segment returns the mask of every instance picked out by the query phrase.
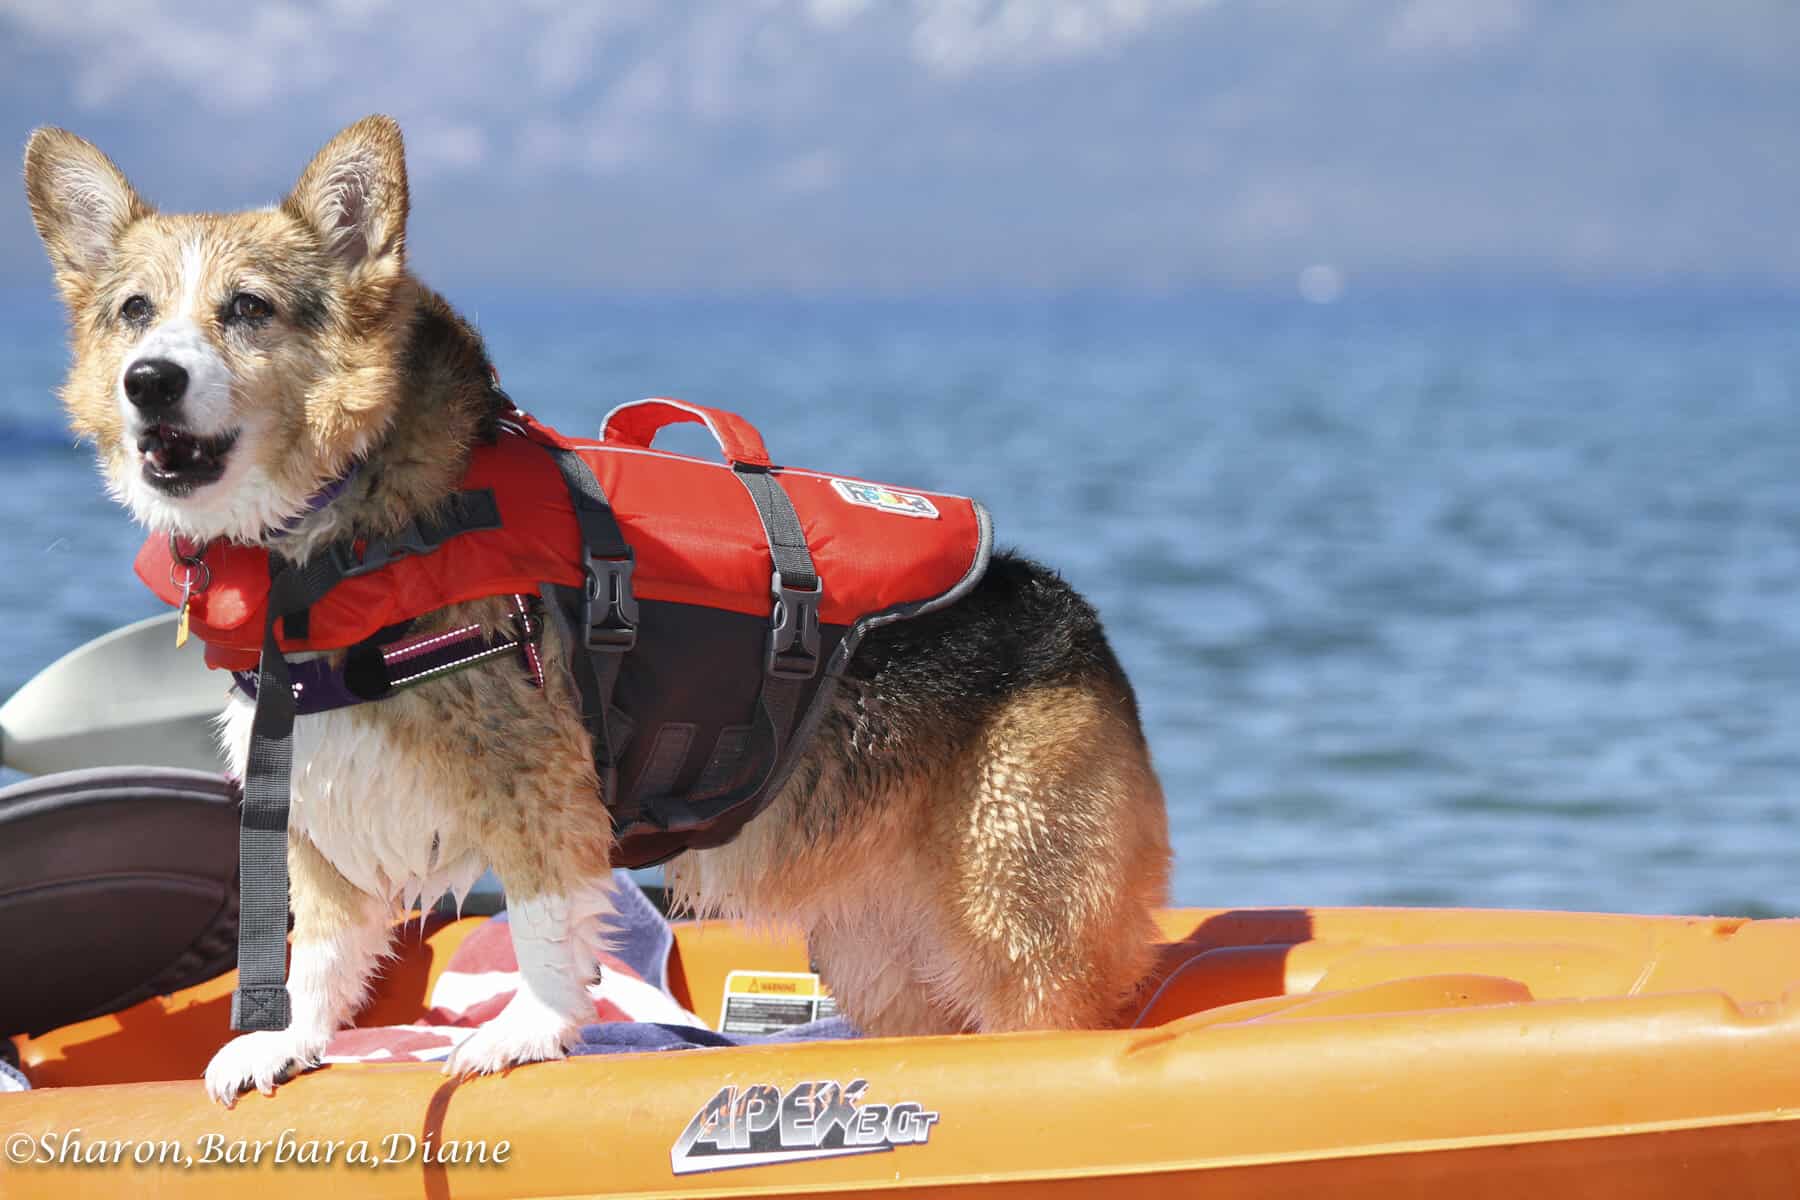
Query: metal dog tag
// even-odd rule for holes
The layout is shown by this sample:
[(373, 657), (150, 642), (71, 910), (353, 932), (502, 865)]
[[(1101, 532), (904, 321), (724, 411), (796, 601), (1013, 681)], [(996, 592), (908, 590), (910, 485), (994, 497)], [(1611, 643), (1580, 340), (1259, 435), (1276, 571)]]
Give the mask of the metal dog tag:
[(169, 544), (172, 560), (169, 570), (170, 583), (179, 585), (181, 591), (175, 644), (178, 649), (185, 645), (190, 633), (190, 608), (193, 595), (197, 592), (204, 592), (210, 584), (210, 569), (204, 561), (202, 549), (191, 554), (185, 553), (176, 537), (171, 534)]
[(189, 637), (190, 624), (189, 619), (189, 611), (193, 577), (191, 570), (182, 586), (182, 590), (176, 635), (176, 645), (178, 649), (184, 646)]

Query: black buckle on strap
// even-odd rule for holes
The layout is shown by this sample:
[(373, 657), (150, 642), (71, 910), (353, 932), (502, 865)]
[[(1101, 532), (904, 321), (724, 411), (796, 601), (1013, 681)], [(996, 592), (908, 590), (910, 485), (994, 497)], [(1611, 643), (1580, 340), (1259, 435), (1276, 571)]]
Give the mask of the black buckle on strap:
[(325, 556), (339, 578), (351, 578), (378, 570), (398, 559), (413, 555), (425, 555), (435, 552), (443, 543), (460, 534), (501, 528), (499, 511), (491, 489), (456, 492), (448, 497), (441, 509), (415, 518), (388, 536), (366, 540), (359, 555), (353, 539), (343, 539), (326, 546)]
[(588, 649), (623, 653), (632, 649), (636, 642), (639, 611), (632, 587), (634, 560), (631, 556), (618, 559), (595, 559), (584, 551), (585, 587), (582, 618), (586, 629), (586, 645)]
[(340, 578), (352, 578), (376, 571), (396, 560), (410, 555), (432, 553), (443, 540), (436, 530), (427, 529), (414, 519), (389, 536), (365, 542), (359, 558), (353, 540), (345, 539), (329, 544), (325, 553)]
[(331, 542), (324, 549), (323, 553), (339, 578), (349, 578), (366, 572), (375, 568), (366, 565), (357, 555), (354, 544), (350, 539)]
[(823, 591), (822, 582), (809, 591), (785, 586), (777, 571), (771, 577), (771, 589), (774, 599), (765, 665), (767, 675), (785, 679), (807, 679), (815, 675), (818, 669), (820, 641), (819, 606)]

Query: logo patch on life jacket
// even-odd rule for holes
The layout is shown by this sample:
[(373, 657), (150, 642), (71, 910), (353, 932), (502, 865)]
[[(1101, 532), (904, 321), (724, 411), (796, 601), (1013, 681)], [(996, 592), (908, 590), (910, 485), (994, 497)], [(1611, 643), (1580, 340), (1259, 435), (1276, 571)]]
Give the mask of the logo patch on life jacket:
[(918, 494), (899, 491), (879, 485), (834, 477), (831, 481), (833, 487), (843, 499), (853, 504), (907, 516), (928, 519), (938, 519), (939, 512), (929, 498)]

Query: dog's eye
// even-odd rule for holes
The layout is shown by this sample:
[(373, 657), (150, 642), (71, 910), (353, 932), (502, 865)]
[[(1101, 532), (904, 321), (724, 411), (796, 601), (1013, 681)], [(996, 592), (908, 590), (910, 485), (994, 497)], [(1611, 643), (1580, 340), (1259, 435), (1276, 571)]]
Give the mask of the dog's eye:
[(120, 310), (120, 316), (127, 321), (135, 323), (142, 322), (150, 316), (150, 305), (147, 299), (141, 295), (133, 295), (126, 300)]
[(273, 309), (269, 302), (261, 297), (251, 293), (238, 293), (233, 298), (230, 305), (230, 314), (234, 319), (253, 322), (264, 320), (272, 315)]

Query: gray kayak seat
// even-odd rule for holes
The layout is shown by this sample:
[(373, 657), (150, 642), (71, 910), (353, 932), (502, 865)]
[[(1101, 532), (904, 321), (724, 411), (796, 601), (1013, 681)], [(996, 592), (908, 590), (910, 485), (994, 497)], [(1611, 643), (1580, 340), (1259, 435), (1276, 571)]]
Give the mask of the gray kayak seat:
[(47, 775), (0, 789), (0, 1035), (34, 1034), (118, 1010), (219, 975), (233, 966), (236, 957), (239, 789), (222, 774), (162, 767), (108, 767)]

